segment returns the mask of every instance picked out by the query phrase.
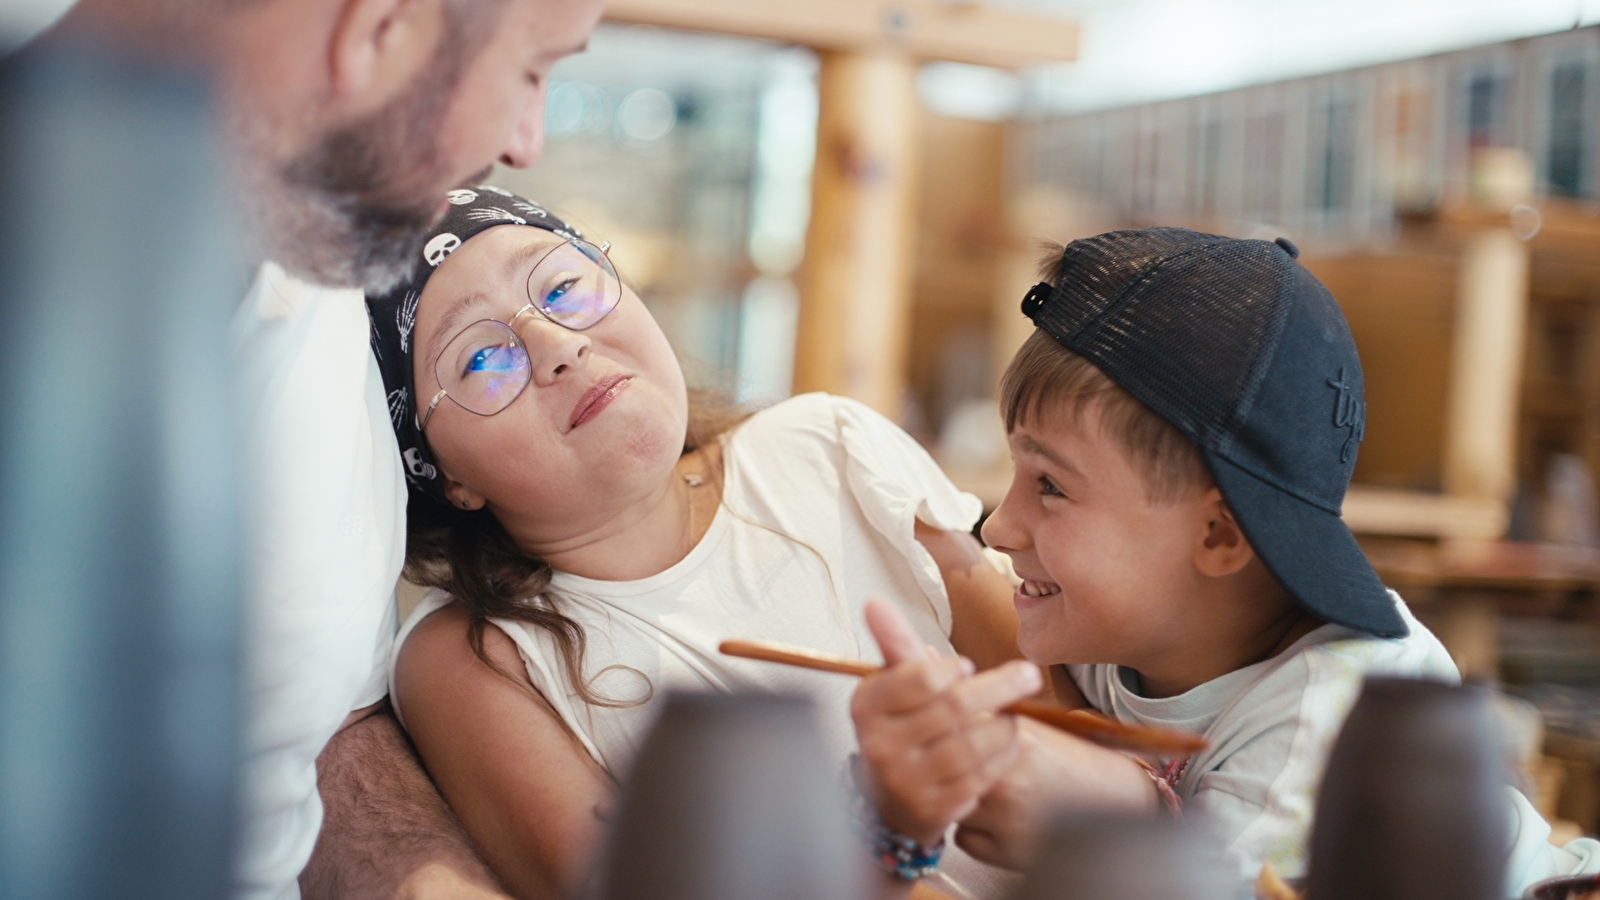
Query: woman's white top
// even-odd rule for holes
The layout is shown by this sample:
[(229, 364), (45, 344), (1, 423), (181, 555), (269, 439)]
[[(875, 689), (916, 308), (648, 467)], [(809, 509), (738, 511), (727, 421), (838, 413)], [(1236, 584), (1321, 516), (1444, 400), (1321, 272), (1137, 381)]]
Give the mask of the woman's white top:
[[(951, 609), (938, 566), (913, 535), (917, 519), (944, 530), (969, 531), (982, 511), (980, 501), (956, 488), (920, 446), (888, 420), (857, 401), (821, 394), (800, 395), (756, 414), (723, 439), (724, 483), (722, 503), (704, 537), (683, 560), (655, 576), (628, 582), (601, 581), (557, 573), (550, 589), (562, 611), (582, 625), (588, 638), (583, 674), (598, 695), (617, 700), (661, 699), (670, 691), (791, 691), (815, 698), (825, 744), (840, 762), (856, 747), (848, 707), (856, 679), (720, 655), (717, 644), (733, 637), (772, 640), (875, 661), (882, 658), (864, 625), (862, 605), (874, 595), (894, 600), (926, 643), (950, 654)], [(518, 621), (492, 620), (516, 642), (532, 681), (594, 759), (612, 775), (624, 774), (660, 709), (657, 701), (616, 709), (587, 704), (573, 687), (555, 642), (541, 629)], [(993, 895), (992, 870), (981, 874), (971, 860), (949, 860), (944, 868), (977, 895)], [(419, 620), (450, 602), (448, 595), (434, 590), (423, 599), (402, 628), (396, 651)]]

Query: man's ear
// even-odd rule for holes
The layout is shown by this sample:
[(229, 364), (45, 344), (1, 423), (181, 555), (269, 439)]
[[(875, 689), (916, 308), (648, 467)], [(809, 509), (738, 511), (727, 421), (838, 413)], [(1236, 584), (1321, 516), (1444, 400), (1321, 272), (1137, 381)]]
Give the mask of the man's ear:
[(336, 102), (352, 115), (375, 111), (405, 87), (426, 66), (437, 52), (445, 30), (444, 0), (344, 0), (328, 51), (332, 92)]
[(1223, 577), (1234, 574), (1243, 569), (1256, 555), (1218, 489), (1214, 487), (1208, 490), (1200, 505), (1204, 521), (1204, 533), (1194, 552), (1194, 562), (1197, 570), (1209, 577)]

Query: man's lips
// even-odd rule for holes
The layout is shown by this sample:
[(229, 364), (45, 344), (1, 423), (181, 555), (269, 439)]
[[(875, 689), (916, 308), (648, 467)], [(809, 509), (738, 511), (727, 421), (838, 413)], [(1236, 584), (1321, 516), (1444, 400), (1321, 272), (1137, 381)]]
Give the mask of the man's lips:
[(613, 399), (623, 391), (631, 381), (631, 375), (614, 375), (600, 379), (583, 394), (573, 408), (569, 418), (569, 432), (592, 419), (609, 406)]

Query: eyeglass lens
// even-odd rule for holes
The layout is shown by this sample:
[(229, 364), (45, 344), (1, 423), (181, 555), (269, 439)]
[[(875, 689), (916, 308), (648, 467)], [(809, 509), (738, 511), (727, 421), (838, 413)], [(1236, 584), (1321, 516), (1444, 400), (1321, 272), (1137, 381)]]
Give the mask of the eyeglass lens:
[[(448, 343), (435, 364), (435, 372), (448, 396), (468, 411), (490, 416), (506, 408), (522, 391), (531, 379), (531, 366), (526, 349), (508, 323), (486, 318), (468, 326)], [(614, 309), (621, 297), (620, 281), (606, 256), (598, 248), (581, 241), (569, 241), (555, 248), (536, 265), (527, 282), (531, 305), (557, 324), (575, 331), (592, 327)]]
[(620, 282), (609, 260), (597, 247), (582, 241), (569, 241), (553, 249), (535, 267), (528, 280), (528, 294), (530, 302), (552, 320), (573, 330), (583, 330), (599, 322), (614, 308), (620, 298)]

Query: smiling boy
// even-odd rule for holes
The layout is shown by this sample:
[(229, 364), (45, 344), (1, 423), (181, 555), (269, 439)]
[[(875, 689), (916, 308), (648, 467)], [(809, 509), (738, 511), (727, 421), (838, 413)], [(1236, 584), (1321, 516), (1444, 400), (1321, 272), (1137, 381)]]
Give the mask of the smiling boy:
[[(1162, 811), (1206, 820), (1248, 880), (1265, 861), (1290, 878), (1302, 874), (1316, 793), (1329, 749), (1367, 674), (1457, 679), (1445, 649), (1381, 583), (1339, 515), (1365, 425), (1361, 366), (1348, 328), (1332, 296), (1298, 261), (1293, 244), (1230, 239), (1177, 228), (1100, 234), (1065, 247), (1022, 305), (1037, 327), (1003, 377), (1001, 402), (1016, 470), (1008, 495), (982, 528), (986, 542), (1009, 556), (1018, 577), (1019, 646), (1032, 661), (1056, 667), (1059, 687), (1118, 720), (1203, 732), (1210, 748), (1186, 759), (1136, 761), (1053, 731), (991, 713), (1030, 691), (1029, 680), (996, 672), (973, 676), (956, 661), (928, 659), (886, 608), (868, 612), (891, 669), (862, 681), (853, 706), (867, 783), (885, 828), (928, 857), (945, 825), (960, 821), (957, 840), (979, 859), (1016, 866), (1025, 860), (1045, 819), (1063, 808)], [(1518, 820), (1510, 873), (1513, 884), (1590, 864), (1592, 846), (1549, 847), (1548, 828), (1518, 794), (1507, 808)]]

